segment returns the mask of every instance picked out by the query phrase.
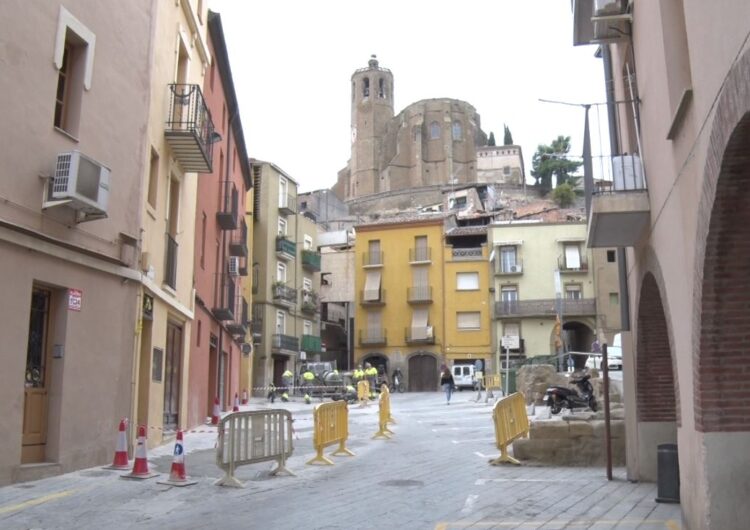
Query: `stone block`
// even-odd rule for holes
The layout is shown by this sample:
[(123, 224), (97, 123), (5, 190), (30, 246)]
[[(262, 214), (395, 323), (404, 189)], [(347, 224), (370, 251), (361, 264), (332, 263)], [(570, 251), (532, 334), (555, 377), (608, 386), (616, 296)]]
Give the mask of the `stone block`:
[(611, 422), (610, 430), (611, 438), (620, 438), (624, 439), (626, 437), (625, 430), (625, 422), (622, 420), (615, 420)]
[(569, 433), (571, 437), (593, 437), (593, 426), (589, 422), (583, 421), (575, 421), (573, 422), (569, 422)]
[(530, 438), (541, 438), (539, 439), (550, 438), (557, 439), (569, 437), (569, 429), (568, 422), (553, 420), (548, 421), (536, 421), (531, 424), (530, 429)]

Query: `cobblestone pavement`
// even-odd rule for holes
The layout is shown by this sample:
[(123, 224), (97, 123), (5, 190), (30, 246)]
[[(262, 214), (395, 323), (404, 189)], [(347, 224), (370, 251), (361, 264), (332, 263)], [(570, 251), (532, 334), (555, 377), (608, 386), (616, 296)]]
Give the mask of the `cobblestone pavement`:
[[(371, 440), (377, 429), (377, 404), (366, 408), (350, 407), (349, 447), (356, 455), (352, 457), (332, 457), (336, 465), (323, 467), (304, 465), (314, 454), (312, 443), (312, 406), (301, 403), (278, 404), (293, 411), (296, 433), (295, 450), (287, 465), (297, 476), (269, 477), (270, 463), (241, 467), (236, 474), (247, 486), (243, 489), (217, 487), (212, 483), (222, 475), (214, 463), (214, 433), (188, 433), (185, 438), (187, 472), (199, 483), (182, 488), (159, 485), (157, 479), (130, 481), (119, 478), (120, 472), (94, 468), (34, 482), (0, 487), (0, 529), (98, 528), (222, 529), (370, 529), (389, 528), (451, 530), (458, 529), (616, 529), (681, 529), (679, 505), (655, 503), (656, 485), (626, 482), (623, 469), (615, 469), (615, 480), (608, 482), (603, 468), (575, 468), (532, 466), (489, 466), (488, 459), (497, 456), (490, 404), (472, 402), (473, 392), (456, 393), (449, 407), (440, 393), (397, 394), (392, 396), (392, 411), (397, 424), (390, 428), (395, 433), (391, 440)], [(167, 474), (171, 464), (171, 443), (149, 452), (150, 467)], [(249, 408), (271, 408), (268, 403), (252, 400)]]

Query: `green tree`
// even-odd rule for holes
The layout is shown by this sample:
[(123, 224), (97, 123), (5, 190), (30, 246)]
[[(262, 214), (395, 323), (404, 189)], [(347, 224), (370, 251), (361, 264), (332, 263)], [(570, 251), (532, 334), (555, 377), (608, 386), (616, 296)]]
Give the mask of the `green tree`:
[(513, 145), (513, 139), (510, 130), (507, 125), (504, 125), (504, 145)]
[(568, 207), (574, 204), (576, 197), (576, 192), (570, 184), (566, 182), (566, 183), (560, 185), (555, 188), (552, 193), (552, 198), (559, 207), (564, 208)]
[(496, 140), (495, 142), (494, 132), (491, 131), (490, 134), (487, 145), (490, 146), (496, 146)]
[(570, 148), (570, 136), (564, 136), (560, 135), (549, 145), (539, 145), (537, 150), (532, 157), (532, 168), (531, 175), (535, 178), (535, 183), (541, 195), (546, 195), (552, 188), (552, 177), (555, 176), (557, 185), (565, 184), (577, 171), (583, 163), (567, 159)]

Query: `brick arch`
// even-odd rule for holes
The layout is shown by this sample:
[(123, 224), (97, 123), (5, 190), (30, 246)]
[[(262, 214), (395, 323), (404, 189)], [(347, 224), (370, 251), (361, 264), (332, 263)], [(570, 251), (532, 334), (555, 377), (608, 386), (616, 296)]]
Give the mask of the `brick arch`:
[(674, 375), (669, 335), (662, 297), (654, 274), (647, 271), (642, 280), (638, 306), (637, 321), (638, 328), (637, 337), (636, 387), (637, 419), (641, 422), (672, 422), (678, 420), (677, 391)]
[[(732, 130), (720, 160), (711, 210), (708, 225), (708, 231), (704, 240), (704, 255), (699, 305), (700, 319), (698, 350), (694, 352), (694, 399), (696, 430), (700, 432), (750, 432), (750, 354), (748, 350), (750, 334), (750, 268), (750, 164), (750, 108), (746, 110)], [(746, 88), (743, 102), (747, 107), (750, 103), (750, 89)], [(724, 121), (727, 117), (720, 114), (721, 106), (716, 116), (718, 121)], [(716, 155), (715, 149), (710, 149), (709, 157)], [(717, 138), (712, 133), (712, 141)]]

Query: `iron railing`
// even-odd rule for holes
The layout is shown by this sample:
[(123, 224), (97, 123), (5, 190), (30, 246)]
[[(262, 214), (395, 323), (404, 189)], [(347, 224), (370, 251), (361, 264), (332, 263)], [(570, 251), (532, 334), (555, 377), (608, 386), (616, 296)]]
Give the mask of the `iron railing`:
[(568, 263), (566, 257), (562, 255), (558, 257), (558, 269), (562, 272), (580, 272), (584, 273), (589, 271), (589, 266), (587, 256), (581, 255), (579, 257), (579, 267), (574, 267)]
[(238, 226), (239, 194), (236, 186), (233, 181), (224, 181), (222, 184), (222, 201), (220, 210), (217, 213), (217, 221), (220, 227), (225, 230), (235, 230)]
[(279, 211), (286, 215), (293, 215), (296, 211), (296, 198), (292, 195), (281, 196), (279, 202)]
[(409, 303), (430, 303), (433, 301), (432, 294), (432, 286), (414, 286), (407, 288), (407, 299)]
[(483, 254), (481, 246), (480, 248), (452, 248), (452, 256), (454, 260), (473, 260), (482, 259)]
[(308, 270), (318, 272), (321, 270), (321, 255), (319, 252), (311, 250), (302, 250), (302, 266)]
[(213, 143), (215, 139), (214, 125), (199, 85), (195, 84), (168, 84), (169, 102), (169, 111), (166, 123), (165, 136), (176, 158), (184, 170), (205, 173), (212, 173), (212, 163)]
[(296, 305), (297, 290), (282, 283), (275, 283), (272, 288), (274, 302), (291, 306)]
[(308, 313), (313, 314), (318, 312), (320, 307), (319, 304), (319, 295), (314, 291), (306, 291), (302, 290), (301, 293), (301, 311)]
[(296, 255), (296, 243), (290, 240), (283, 236), (277, 236), (276, 241), (276, 251), (277, 255), (284, 257), (288, 259), (294, 259)]
[(247, 226), (245, 221), (242, 217), (239, 224), (239, 228), (234, 231), (229, 247), (230, 255), (234, 256), (247, 257), (248, 255), (248, 235)]
[[(405, 340), (407, 344), (435, 344), (435, 340), (431, 325), (427, 326), (427, 327), (419, 329), (418, 333), (416, 328), (409, 327), (405, 328)], [(419, 337), (415, 336), (419, 334)]]
[(176, 289), (177, 266), (178, 252), (178, 244), (174, 238), (168, 233), (166, 233), (166, 245), (165, 268), (165, 272), (164, 283), (173, 289)]
[(431, 261), (431, 247), (417, 247), (409, 249), (410, 255), (410, 262), (414, 263), (423, 262), (427, 262)]
[(363, 266), (368, 267), (378, 267), (383, 265), (384, 256), (384, 252), (380, 251), (376, 251), (372, 252), (367, 252), (363, 253)]
[(504, 262), (500, 259), (496, 272), (497, 275), (513, 275), (522, 274), (523, 269), (523, 265), (522, 260), (517, 259), (512, 263)]
[(359, 343), (362, 345), (387, 345), (387, 334), (385, 329), (379, 328), (381, 329), (365, 329), (359, 330)]
[(215, 299), (212, 312), (218, 320), (225, 321), (234, 320), (237, 309), (237, 288), (233, 277), (228, 274), (217, 274), (218, 283), (218, 287), (215, 295)]
[(366, 291), (360, 291), (360, 301), (361, 305), (381, 305), (385, 304), (386, 289), (379, 289), (377, 299), (375, 296), (371, 296), (375, 293), (370, 293), (369, 299), (365, 299), (365, 295)]
[[(556, 299), (540, 299), (536, 300), (508, 300), (495, 302), (495, 318), (514, 317), (543, 316), (553, 316), (557, 315), (557, 305), (558, 303)], [(596, 314), (596, 306), (595, 299), (572, 299), (562, 298), (562, 312), (564, 316), (588, 316)]]
[(299, 341), (298, 337), (284, 334), (272, 334), (271, 346), (273, 351), (298, 352), (299, 350)]
[(244, 336), (248, 328), (248, 304), (238, 291), (236, 299), (237, 299), (236, 309), (234, 313), (234, 317), (231, 322), (227, 326), (227, 330), (232, 334), (238, 336)]

